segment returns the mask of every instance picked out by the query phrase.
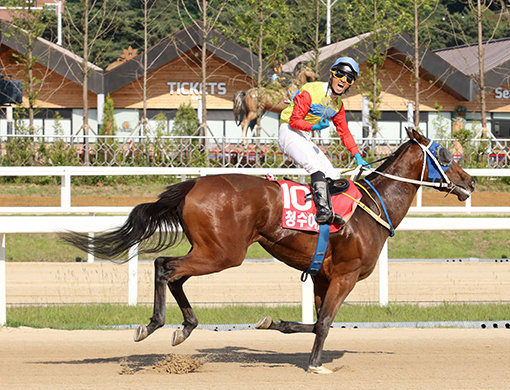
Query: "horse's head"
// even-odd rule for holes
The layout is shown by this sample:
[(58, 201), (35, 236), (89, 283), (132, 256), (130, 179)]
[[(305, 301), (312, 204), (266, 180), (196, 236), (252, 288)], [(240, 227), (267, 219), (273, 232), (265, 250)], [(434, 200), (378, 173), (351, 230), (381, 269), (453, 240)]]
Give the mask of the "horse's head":
[(452, 153), (448, 149), (434, 141), (428, 139), (414, 129), (406, 129), (411, 140), (415, 141), (419, 145), (423, 151), (424, 165), (422, 172), (423, 177), (420, 179), (430, 182), (438, 183), (437, 189), (441, 191), (455, 194), (461, 202), (466, 200), (474, 190), (475, 186), (475, 180), (454, 161)]
[(317, 79), (317, 75), (315, 73), (309, 66), (304, 63), (300, 62), (296, 66), (293, 71), (296, 82), (299, 87), (305, 84), (305, 83), (314, 81)]

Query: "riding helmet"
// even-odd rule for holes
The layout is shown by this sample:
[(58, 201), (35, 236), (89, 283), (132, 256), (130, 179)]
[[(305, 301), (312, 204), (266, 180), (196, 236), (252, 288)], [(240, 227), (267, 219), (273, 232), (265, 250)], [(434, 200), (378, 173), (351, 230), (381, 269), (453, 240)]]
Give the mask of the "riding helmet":
[(345, 73), (352, 75), (356, 81), (359, 74), (359, 66), (358, 64), (353, 58), (349, 57), (339, 57), (333, 64), (330, 69), (330, 70), (334, 71), (339, 70)]

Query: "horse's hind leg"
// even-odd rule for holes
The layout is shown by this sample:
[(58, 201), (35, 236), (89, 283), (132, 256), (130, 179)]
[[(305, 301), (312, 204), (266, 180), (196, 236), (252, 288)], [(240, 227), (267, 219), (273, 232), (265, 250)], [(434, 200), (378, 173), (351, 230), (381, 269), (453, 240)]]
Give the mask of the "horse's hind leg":
[(268, 329), (277, 330), (283, 333), (313, 333), (314, 331), (315, 324), (304, 324), (299, 322), (283, 321), (274, 322), (271, 317), (267, 316), (261, 319), (256, 325), (256, 329)]
[(166, 306), (166, 289), (168, 281), (172, 275), (173, 269), (172, 262), (181, 259), (179, 258), (159, 257), (154, 261), (155, 269), (155, 280), (154, 301), (153, 314), (148, 325), (140, 325), (135, 332), (134, 339), (137, 342), (145, 339), (157, 329), (163, 326), (165, 322)]
[(168, 286), (178, 305), (181, 310), (184, 319), (183, 323), (183, 329), (178, 329), (174, 331), (172, 342), (172, 345), (175, 346), (183, 342), (191, 333), (195, 329), (198, 324), (198, 320), (194, 313), (188, 300), (183, 290), (183, 284), (189, 278), (182, 278), (178, 280), (173, 282), (168, 282)]
[[(270, 316), (266, 316), (261, 319), (256, 325), (256, 329), (268, 329), (277, 330), (283, 333), (315, 333), (315, 324), (305, 324), (298, 322), (286, 321), (282, 321), (274, 322)], [(314, 280), (315, 307), (318, 315), (323, 298), (326, 293), (327, 289), (324, 283), (319, 283)]]

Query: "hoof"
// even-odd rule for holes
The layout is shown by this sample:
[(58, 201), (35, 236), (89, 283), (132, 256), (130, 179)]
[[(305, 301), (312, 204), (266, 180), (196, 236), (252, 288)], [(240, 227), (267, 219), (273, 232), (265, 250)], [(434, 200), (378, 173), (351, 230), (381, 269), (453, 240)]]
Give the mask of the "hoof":
[(269, 328), (273, 322), (272, 318), (270, 316), (266, 316), (259, 320), (255, 327), (257, 329), (269, 329)]
[(311, 366), (309, 366), (307, 371), (308, 373), (317, 374), (330, 374), (334, 372), (322, 366), (315, 367)]
[(148, 337), (148, 333), (147, 328), (146, 326), (142, 324), (135, 330), (134, 339), (135, 342), (138, 342), (143, 340)]
[(172, 342), (172, 346), (175, 346), (180, 344), (185, 341), (186, 337), (184, 335), (182, 330), (180, 329), (174, 330)]

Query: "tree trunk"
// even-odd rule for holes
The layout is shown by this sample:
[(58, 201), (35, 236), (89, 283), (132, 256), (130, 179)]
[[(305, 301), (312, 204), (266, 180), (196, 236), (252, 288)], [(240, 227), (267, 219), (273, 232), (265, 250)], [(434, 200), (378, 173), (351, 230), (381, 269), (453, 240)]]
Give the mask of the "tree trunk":
[(420, 121), (420, 91), (419, 80), (420, 82), (419, 67), (420, 61), (419, 54), (418, 21), (418, 7), (417, 0), (414, 0), (414, 71), (415, 93), (415, 102), (414, 125), (415, 129), (419, 129)]
[(485, 80), (484, 77), (485, 72), (484, 65), (484, 49), (482, 39), (483, 38), (482, 17), (483, 16), (482, 9), (481, 0), (477, 0), (477, 13), (478, 35), (478, 53), (479, 75), (480, 101), (482, 136), (484, 139), (487, 135), (487, 129), (486, 106)]
[(258, 90), (257, 93), (258, 98), (257, 107), (256, 132), (256, 136), (260, 136), (261, 130), (261, 124), (260, 126), (262, 111), (262, 96), (263, 92), (262, 87), (262, 81), (263, 65), (262, 61), (263, 39), (263, 17), (264, 19), (263, 10), (263, 0), (259, 0), (259, 35), (257, 53), (258, 51), (258, 62), (257, 85)]
[(33, 66), (34, 62), (33, 57), (33, 40), (31, 34), (28, 34), (28, 42), (27, 46), (28, 54), (27, 52), (28, 59), (27, 57), (28, 63), (28, 69), (29, 101), (28, 113), (29, 119), (29, 134), (35, 134), (34, 115), (35, 99), (35, 95), (34, 91), (35, 87), (33, 71)]
[(84, 159), (85, 165), (89, 166), (89, 147), (88, 132), (89, 128), (88, 117), (88, 53), (88, 32), (89, 4), (88, 0), (85, 0), (84, 15), (84, 23), (83, 46), (83, 61), (82, 65), (83, 83), (82, 87), (83, 107), (83, 122), (82, 127), (85, 140), (84, 151)]
[(147, 76), (147, 60), (148, 40), (147, 23), (148, 25), (147, 5), (148, 1), (144, 0), (144, 46), (143, 69), (143, 104), (142, 133), (142, 137), (147, 135)]
[(205, 136), (206, 135), (207, 123), (206, 95), (207, 67), (207, 39), (208, 35), (207, 12), (207, 0), (202, 0), (203, 23), (202, 38), (201, 66), (202, 80), (201, 96), (202, 102), (202, 123), (200, 124), (201, 128), (200, 135)]

